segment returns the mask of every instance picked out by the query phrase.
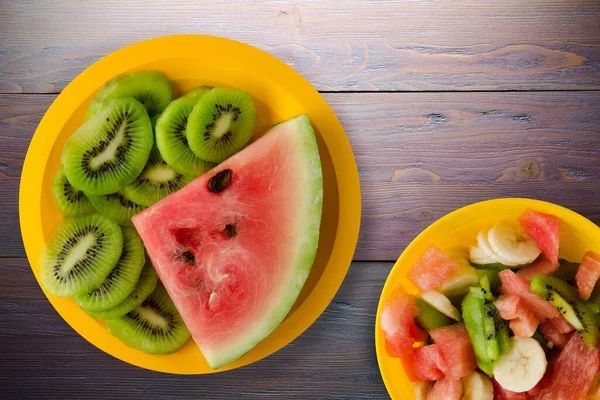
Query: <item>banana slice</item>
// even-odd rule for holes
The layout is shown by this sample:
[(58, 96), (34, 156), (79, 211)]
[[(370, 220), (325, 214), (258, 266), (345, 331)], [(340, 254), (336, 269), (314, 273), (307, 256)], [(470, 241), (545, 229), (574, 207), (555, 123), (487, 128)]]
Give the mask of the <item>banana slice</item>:
[(506, 265), (513, 266), (528, 264), (534, 261), (539, 255), (541, 251), (535, 240), (524, 232), (520, 225), (513, 223), (500, 223), (492, 227), (487, 234), (487, 240), (491, 249), (498, 257), (507, 261)]
[(510, 348), (495, 361), (493, 368), (494, 378), (504, 389), (519, 393), (531, 390), (542, 378), (546, 370), (547, 362), (544, 351), (540, 344), (533, 338), (522, 338), (512, 337)]
[(488, 264), (492, 264), (498, 262), (495, 257), (494, 257), (478, 246), (472, 246), (469, 250), (469, 256), (472, 263), (482, 265)]
[(433, 382), (426, 381), (428, 382), (419, 382), (415, 384), (414, 389), (415, 399), (418, 400), (426, 400), (429, 392), (433, 384)]
[(463, 378), (463, 383), (464, 393), (461, 400), (493, 400), (494, 396), (494, 389), (493, 384), (489, 377), (482, 373), (475, 371)]
[(436, 291), (432, 290), (421, 294), (421, 298), (437, 310), (451, 318), (457, 321), (461, 321), (461, 316), (458, 310), (450, 301), (446, 296)]

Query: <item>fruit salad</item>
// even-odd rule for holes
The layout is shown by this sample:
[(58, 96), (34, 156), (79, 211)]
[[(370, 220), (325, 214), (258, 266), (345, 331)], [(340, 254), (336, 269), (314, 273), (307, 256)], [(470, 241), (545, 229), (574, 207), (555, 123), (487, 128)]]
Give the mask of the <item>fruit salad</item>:
[(577, 400), (600, 399), (600, 384), (598, 343), (600, 310), (600, 254), (590, 250), (579, 260), (559, 259), (560, 239), (560, 218), (528, 209), (515, 221), (504, 221), (480, 230), (469, 248), (443, 250), (432, 244), (409, 271), (408, 277), (421, 292), (413, 296), (400, 286), (395, 287), (380, 313), (380, 326), (384, 334), (386, 351), (390, 356), (399, 358), (409, 379), (415, 383), (414, 392), (418, 400), (431, 400), (562, 399)]

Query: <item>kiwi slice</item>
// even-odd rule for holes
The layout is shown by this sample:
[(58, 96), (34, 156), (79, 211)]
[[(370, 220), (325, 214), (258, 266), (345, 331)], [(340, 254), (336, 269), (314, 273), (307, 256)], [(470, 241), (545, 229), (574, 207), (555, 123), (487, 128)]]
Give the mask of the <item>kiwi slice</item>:
[(190, 337), (190, 333), (184, 323), (163, 285), (159, 283), (147, 299), (132, 311), (119, 318), (105, 321), (110, 332), (126, 344), (150, 354), (166, 354), (174, 352), (186, 343)]
[(86, 309), (82, 307), (83, 311), (92, 317), (106, 320), (118, 318), (130, 312), (142, 303), (156, 287), (158, 281), (158, 277), (154, 268), (150, 261), (146, 258), (147, 261), (142, 270), (139, 278), (132, 293), (127, 296), (124, 301), (111, 308), (100, 311), (94, 311)]
[(557, 277), (544, 274), (537, 274), (532, 279), (530, 286), (531, 291), (543, 297), (552, 304), (579, 333), (585, 342), (595, 347), (598, 339), (598, 329), (597, 314), (592, 311), (585, 303), (579, 300), (576, 289), (563, 280)]
[(88, 199), (83, 192), (76, 189), (70, 184), (65, 174), (63, 165), (59, 169), (52, 182), (52, 194), (54, 202), (61, 214), (67, 216), (79, 216), (88, 214), (94, 211), (93, 207)]
[(87, 196), (95, 209), (103, 215), (121, 225), (133, 227), (133, 224), (130, 217), (144, 210), (145, 207), (133, 201), (124, 195), (123, 191), (118, 191), (120, 192), (105, 195), (95, 196)]
[(65, 145), (62, 159), (66, 175), (69, 181), (75, 188), (84, 192), (88, 195), (101, 195), (114, 193), (135, 179), (143, 169), (149, 157), (154, 141), (150, 120), (143, 106), (136, 100), (132, 98), (125, 98), (112, 101), (93, 118), (81, 125), (69, 139)]
[(428, 333), (432, 330), (436, 329), (440, 327), (451, 325), (453, 322), (449, 317), (434, 308), (426, 302), (420, 298), (416, 296), (412, 296), (413, 299), (419, 310), (419, 312), (415, 318), (417, 325)]
[(122, 192), (125, 197), (142, 206), (150, 206), (175, 191), (179, 190), (194, 178), (185, 175), (174, 170), (162, 159), (158, 150), (154, 150), (151, 154), (149, 160), (144, 169), (138, 177), (134, 181), (123, 188)]
[(70, 297), (88, 292), (102, 283), (119, 260), (123, 244), (123, 237), (121, 229), (117, 224), (98, 214), (91, 214), (85, 216), (68, 218), (61, 222), (41, 253), (39, 276), (42, 286), (47, 292), (60, 297)]
[(102, 284), (98, 287), (87, 293), (80, 295), (75, 298), (77, 304), (84, 309), (95, 311), (108, 309), (113, 307), (124, 301), (133, 291), (139, 278), (145, 262), (144, 248), (143, 243), (137, 232), (132, 229), (126, 228), (122, 228), (123, 238), (123, 249), (119, 260), (110, 272)]
[(575, 277), (579, 268), (579, 263), (572, 262), (564, 259), (559, 259), (559, 267), (553, 275), (561, 279), (570, 285), (575, 286)]
[(248, 143), (252, 135), (254, 125), (257, 119), (257, 113), (252, 99), (248, 92), (227, 88), (215, 88), (206, 94), (200, 97), (189, 117), (186, 134), (190, 148), (201, 159), (217, 163), (222, 161), (239, 151)]
[(187, 122), (190, 114), (201, 96), (211, 89), (207, 87), (200, 87), (171, 102), (159, 118), (156, 125), (156, 144), (164, 161), (178, 173), (190, 175), (196, 177), (201, 175), (213, 168), (216, 164), (198, 158), (190, 148), (188, 142), (186, 135)]
[(112, 100), (119, 98), (132, 97), (139, 101), (145, 108), (149, 116), (151, 117), (162, 112), (171, 101), (173, 93), (172, 85), (169, 81), (162, 73), (154, 71), (142, 71), (116, 77), (107, 82), (94, 96), (86, 112), (86, 119), (90, 119), (95, 115)]

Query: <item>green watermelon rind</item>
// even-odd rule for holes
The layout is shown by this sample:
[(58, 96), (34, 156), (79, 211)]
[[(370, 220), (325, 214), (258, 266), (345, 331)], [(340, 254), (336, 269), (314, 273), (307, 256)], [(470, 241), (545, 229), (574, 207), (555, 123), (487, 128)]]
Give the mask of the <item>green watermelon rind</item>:
[(301, 223), (302, 231), (299, 236), (305, 238), (298, 246), (299, 252), (296, 258), (293, 274), (281, 288), (281, 295), (270, 312), (270, 316), (262, 323), (242, 342), (238, 342), (218, 351), (212, 352), (205, 348), (200, 348), (211, 368), (216, 369), (237, 360), (253, 348), (275, 330), (284, 319), (296, 301), (312, 268), (316, 255), (319, 239), (323, 197), (323, 180), (321, 162), (315, 134), (308, 116), (305, 114), (289, 120), (284, 123), (295, 125), (296, 134), (290, 136), (297, 139), (303, 161), (300, 165), (305, 165), (304, 182), (300, 184), (305, 188), (302, 192), (307, 197), (302, 201), (297, 202), (306, 206), (302, 209), (298, 209), (298, 219)]

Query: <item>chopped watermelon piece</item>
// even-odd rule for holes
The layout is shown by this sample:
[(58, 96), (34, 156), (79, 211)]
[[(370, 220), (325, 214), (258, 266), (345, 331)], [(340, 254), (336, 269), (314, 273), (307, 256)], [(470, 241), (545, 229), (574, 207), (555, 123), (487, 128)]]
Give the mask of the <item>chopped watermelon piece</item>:
[(517, 317), (509, 321), (509, 326), (516, 336), (524, 338), (530, 337), (534, 334), (537, 329), (539, 325), (539, 321), (535, 314), (526, 306), (521, 302), (517, 303), (516, 313)]
[(553, 346), (561, 349), (565, 347), (570, 338), (570, 334), (566, 333), (562, 333), (558, 330), (556, 328), (550, 320), (547, 320), (539, 325), (539, 329), (545, 338), (548, 342), (552, 342)]
[(557, 318), (556, 318), (548, 320), (548, 322), (558, 333), (565, 334), (569, 333), (573, 331), (574, 331), (574, 327), (564, 318), (565, 317), (561, 315)]
[(553, 263), (558, 264), (558, 258), (560, 242), (560, 218), (555, 216), (538, 212), (529, 209), (519, 217), (519, 221), (523, 229), (535, 240), (545, 257)]
[(380, 315), (380, 325), (384, 333), (386, 349), (389, 355), (395, 357), (400, 357), (410, 352), (415, 342), (420, 341), (425, 341), (427, 337), (418, 327), (414, 320), (419, 311), (411, 296), (406, 292), (402, 286), (397, 286), (393, 290)]
[(438, 328), (430, 331), (430, 335), (434, 342), (441, 347), (442, 354), (447, 362), (449, 369), (444, 371), (446, 376), (459, 379), (468, 375), (476, 369), (477, 365), (473, 347), (470, 340), (468, 332), (463, 324), (456, 324), (454, 325)]
[(437, 287), (444, 283), (454, 272), (458, 271), (462, 268), (456, 263), (445, 253), (435, 245), (431, 245), (421, 256), (414, 266), (411, 269), (408, 274), (409, 279), (422, 291), (425, 292)]
[(526, 393), (518, 393), (510, 391), (505, 389), (494, 379), (492, 380), (494, 387), (494, 400), (527, 400), (527, 396)]
[(600, 254), (593, 251), (587, 251), (584, 255), (576, 275), (575, 280), (579, 293), (579, 297), (583, 300), (588, 300), (594, 288), (597, 281), (600, 277)]
[(498, 274), (502, 283), (501, 288), (502, 293), (516, 295), (520, 297), (520, 302), (534, 313), (537, 317), (539, 321), (543, 321), (548, 318), (556, 318), (561, 315), (556, 308), (545, 299), (543, 297), (531, 292), (529, 289), (529, 285), (526, 281), (519, 277), (511, 270), (505, 269)]
[(589, 346), (584, 342), (579, 334), (572, 334), (567, 344), (557, 358), (551, 382), (549, 386), (542, 390), (538, 398), (547, 399), (555, 399), (584, 400), (588, 391), (591, 386), (598, 368), (599, 361), (597, 349)]
[(517, 318), (517, 307), (519, 303), (520, 297), (516, 295), (512, 294), (502, 295), (493, 303), (499, 312), (500, 316), (505, 320), (509, 320)]
[(523, 279), (529, 283), (535, 274), (545, 274), (552, 275), (558, 270), (559, 264), (558, 262), (555, 263), (542, 256), (537, 259), (534, 263), (529, 266), (519, 269), (516, 274)]
[(416, 381), (431, 381), (443, 379), (445, 375), (444, 371), (448, 370), (449, 367), (443, 355), (441, 346), (435, 344), (425, 346), (416, 348), (415, 347), (409, 355), (402, 358), (404, 367), (407, 371), (410, 370)]
[(427, 400), (460, 400), (462, 389), (462, 385), (461, 380), (448, 377), (444, 379), (436, 381), (427, 396)]

